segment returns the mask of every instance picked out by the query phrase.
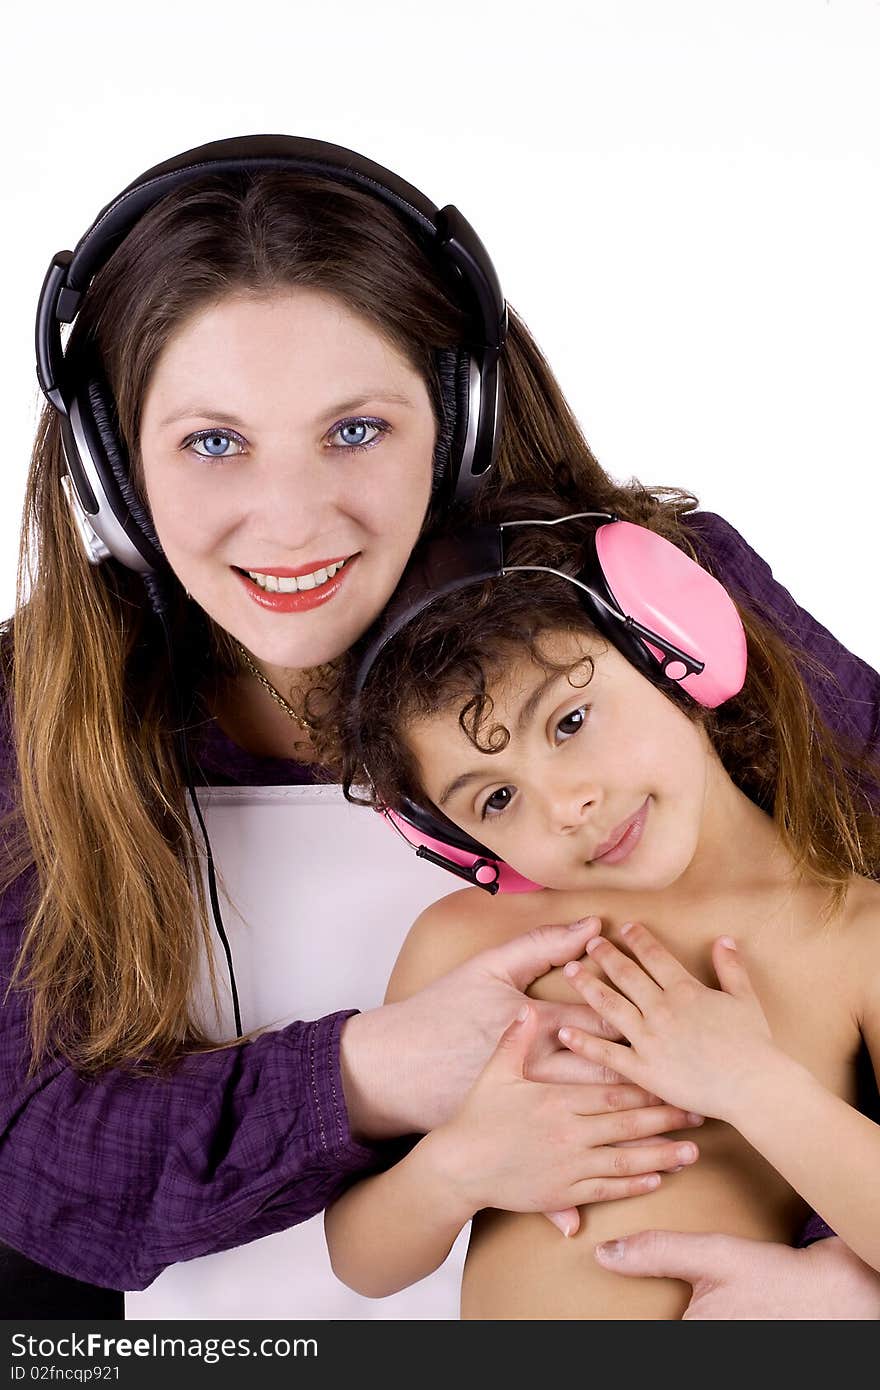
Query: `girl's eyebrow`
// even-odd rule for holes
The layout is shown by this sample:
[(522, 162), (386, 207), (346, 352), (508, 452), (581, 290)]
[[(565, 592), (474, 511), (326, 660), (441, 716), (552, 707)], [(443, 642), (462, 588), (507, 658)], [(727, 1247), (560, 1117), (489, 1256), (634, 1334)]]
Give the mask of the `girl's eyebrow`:
[(514, 727), (517, 733), (522, 733), (533, 717), (537, 707), (547, 690), (559, 681), (563, 675), (568, 676), (568, 671), (551, 671), (546, 674), (544, 678), (536, 687), (524, 702), (516, 719)]
[(453, 780), (446, 788), (438, 799), (437, 805), (441, 807), (456, 793), (466, 785), (473, 781), (484, 779), (487, 774), (483, 771), (462, 774)]
[[(337, 415), (361, 408), (372, 401), (378, 401), (413, 407), (412, 399), (397, 393), (385, 392), (382, 388), (374, 391), (363, 392), (352, 398), (326, 408), (317, 419), (322, 419), (328, 415)], [(160, 428), (164, 428), (181, 420), (191, 418), (221, 419), (225, 422), (238, 428), (245, 428), (245, 422), (226, 410), (211, 407), (191, 406), (175, 412), (160, 421)]]
[[(521, 733), (532, 718), (542, 698), (550, 687), (567, 675), (567, 671), (554, 671), (546, 674), (544, 678), (526, 698), (514, 722), (515, 732)], [(444, 790), (437, 802), (438, 807), (442, 807), (454, 794), (473, 781), (487, 778), (487, 769), (483, 768), (479, 771), (464, 773), (455, 778)]]

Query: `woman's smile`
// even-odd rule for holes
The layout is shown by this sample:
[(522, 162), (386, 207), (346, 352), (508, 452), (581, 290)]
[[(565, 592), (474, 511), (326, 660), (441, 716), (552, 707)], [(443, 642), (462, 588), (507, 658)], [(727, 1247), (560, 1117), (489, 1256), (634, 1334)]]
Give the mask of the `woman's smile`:
[(292, 670), (307, 669), (338, 657), (366, 630), (390, 597), (419, 534), (430, 498), (436, 423), (428, 389), (418, 370), (377, 329), (329, 293), (291, 286), (271, 297), (233, 294), (196, 314), (169, 340), (154, 369), (141, 418), (141, 446), (145, 485), (159, 540), (182, 585), (213, 620), (242, 643), (265, 666)]
[(283, 570), (263, 571), (244, 571), (233, 567), (250, 598), (262, 608), (277, 613), (303, 612), (319, 607), (337, 596), (360, 556), (356, 554), (347, 559), (325, 562), (312, 569), (300, 571)]

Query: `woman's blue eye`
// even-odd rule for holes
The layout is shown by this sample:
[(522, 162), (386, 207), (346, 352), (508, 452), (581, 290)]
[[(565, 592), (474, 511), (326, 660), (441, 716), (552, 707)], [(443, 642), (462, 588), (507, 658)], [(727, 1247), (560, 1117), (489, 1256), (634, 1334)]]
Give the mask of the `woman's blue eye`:
[[(191, 436), (186, 442), (185, 447), (189, 448), (200, 457), (218, 460), (237, 456), (228, 449), (228, 444), (236, 444), (239, 454), (244, 441), (236, 435), (224, 430), (207, 430)], [(194, 446), (202, 443), (205, 447), (204, 451)]]
[(582, 728), (585, 722), (589, 706), (583, 705), (560, 719), (556, 726), (556, 734), (563, 742), (571, 738)]
[[(219, 461), (238, 456), (244, 451), (245, 441), (235, 433), (224, 429), (202, 430), (190, 436), (181, 447), (190, 450), (202, 458)], [(383, 421), (358, 417), (341, 423), (332, 429), (329, 439), (337, 437), (342, 441), (329, 447), (352, 452), (371, 447), (379, 437), (390, 430), (390, 426)]]
[(498, 816), (508, 808), (512, 800), (514, 789), (506, 786), (496, 790), (488, 797), (483, 805), (481, 813), (481, 819), (485, 819), (489, 816)]
[(387, 432), (390, 427), (383, 421), (359, 417), (338, 424), (331, 432), (330, 438), (339, 437), (342, 442), (331, 447), (353, 451), (370, 446), (381, 435)]

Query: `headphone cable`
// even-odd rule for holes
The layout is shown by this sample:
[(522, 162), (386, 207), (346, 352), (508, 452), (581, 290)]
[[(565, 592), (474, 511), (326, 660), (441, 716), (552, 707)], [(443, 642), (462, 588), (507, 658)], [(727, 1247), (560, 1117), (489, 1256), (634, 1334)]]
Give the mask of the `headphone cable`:
[(161, 624), (167, 648), (173, 696), (173, 705), (177, 718), (176, 738), (186, 786), (201, 830), (206, 852), (209, 895), (216, 928), (225, 953), (232, 997), (236, 1035), (241, 1038), (243, 1034), (231, 949), (222, 923), (213, 857), (207, 832), (198, 799), (193, 784), (182, 698), (177, 679), (164, 584), (157, 574), (143, 574), (142, 578), (153, 608)]

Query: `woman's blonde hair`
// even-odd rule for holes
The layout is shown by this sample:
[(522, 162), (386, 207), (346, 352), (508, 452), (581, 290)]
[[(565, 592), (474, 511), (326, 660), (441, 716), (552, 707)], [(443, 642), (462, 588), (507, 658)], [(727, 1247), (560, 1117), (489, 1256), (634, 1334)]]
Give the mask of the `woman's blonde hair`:
[[(217, 1004), (209, 918), (174, 732), (176, 715), (165, 643), (138, 576), (113, 561), (94, 567), (86, 559), (61, 485), (65, 466), (57, 416), (47, 406), (40, 420), (26, 489), (15, 613), (0, 631), (0, 666), (17, 773), (3, 825), (0, 892), (27, 874), (26, 925), (10, 988), (26, 992), (30, 1013), (31, 1073), (51, 1050), (86, 1074), (117, 1066), (161, 1071), (183, 1054), (234, 1045), (235, 1038), (213, 1043), (194, 1016), (190, 993), (204, 948)], [(424, 374), (440, 421), (436, 353), (462, 343), (464, 316), (401, 221), (369, 195), (317, 178), (278, 172), (209, 178), (163, 199), (127, 236), (91, 284), (67, 344), (67, 369), (83, 373), (101, 369), (112, 393), (136, 491), (146, 507), (138, 446), (141, 407), (156, 361), (170, 338), (193, 314), (231, 294), (271, 295), (289, 286), (309, 286), (336, 295), (375, 326)], [(497, 470), (498, 484), (516, 480), (540, 491), (560, 485), (559, 460), (592, 503), (682, 537), (681, 517), (697, 503), (690, 495), (617, 485), (600, 469), (527, 328), (513, 311), (503, 360), (505, 411)], [(176, 669), (191, 734), (210, 720), (215, 696), (239, 668), (232, 642), (174, 583), (168, 606)], [(778, 775), (801, 837), (810, 823), (793, 769), (797, 746), (784, 754)], [(763, 628), (768, 646), (768, 688), (783, 677), (787, 657)]]

